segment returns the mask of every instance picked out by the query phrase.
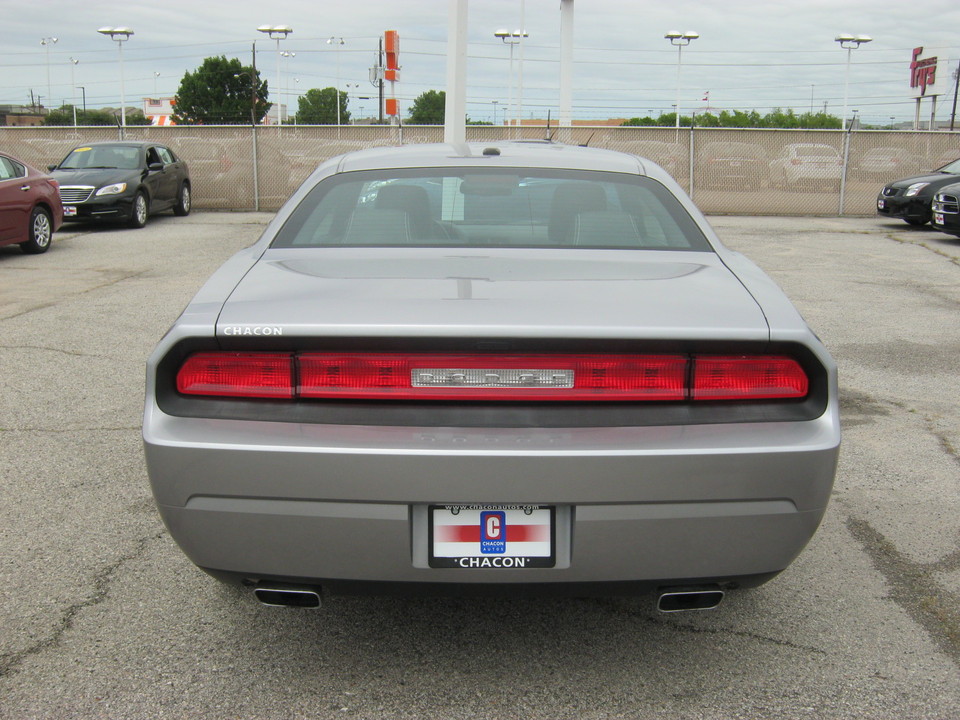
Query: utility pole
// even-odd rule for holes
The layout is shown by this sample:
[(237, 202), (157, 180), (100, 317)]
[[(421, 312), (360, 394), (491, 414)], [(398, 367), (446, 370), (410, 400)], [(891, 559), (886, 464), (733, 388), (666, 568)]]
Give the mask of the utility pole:
[(958, 89), (960, 89), (960, 63), (958, 63), (958, 67), (954, 74), (955, 83), (954, 94), (950, 126), (950, 131), (954, 130), (958, 98)]

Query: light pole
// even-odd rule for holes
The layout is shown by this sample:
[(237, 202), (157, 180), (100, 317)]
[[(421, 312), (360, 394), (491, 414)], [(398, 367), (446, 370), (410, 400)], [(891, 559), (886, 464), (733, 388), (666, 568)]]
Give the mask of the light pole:
[(75, 66), (79, 63), (79, 59), (71, 57), (69, 58), (71, 65), (71, 100), (73, 112), (73, 126), (77, 128), (76, 92), (75, 79)]
[(121, 126), (126, 127), (124, 80), (122, 46), (123, 42), (129, 40), (129, 37), (135, 33), (130, 27), (103, 27), (98, 29), (98, 33), (108, 36), (118, 44), (118, 49), (120, 76)]
[(514, 105), (513, 94), (514, 58), (514, 46), (520, 43), (523, 38), (529, 37), (529, 34), (519, 29), (512, 32), (505, 29), (497, 29), (493, 36), (499, 38), (510, 47), (510, 59), (508, 83), (508, 103), (505, 112), (508, 126), (516, 119), (516, 109)]
[(290, 117), (292, 108), (290, 89), (290, 60), (296, 56), (296, 52), (286, 51), (282, 51), (279, 55), (287, 60), (286, 65), (287, 75), (286, 86), (284, 90), (284, 95), (286, 95), (288, 108), (287, 115), (288, 121)]
[(332, 36), (326, 41), (328, 45), (335, 45), (336, 51), (336, 89), (335, 97), (338, 134), (338, 140), (340, 136), (341, 115), (340, 110), (339, 88), (340, 80), (340, 49), (344, 44), (344, 39)]
[(270, 39), (275, 39), (277, 46), (277, 56), (276, 67), (277, 81), (276, 85), (278, 102), (276, 103), (277, 107), (277, 111), (276, 118), (279, 132), (281, 121), (280, 92), (281, 82), (280, 59), (280, 41), (287, 38), (293, 31), (292, 27), (285, 25), (278, 25), (274, 26), (266, 25), (262, 25), (257, 28), (258, 31), (268, 35)]
[(492, 100), (491, 103), (493, 107), (493, 125), (496, 126), (497, 124), (497, 120), (496, 116), (497, 110), (498, 100)]
[(51, 81), (50, 70), (50, 45), (54, 44), (58, 42), (58, 38), (54, 37), (45, 37), (41, 39), (40, 44), (45, 47), (46, 53), (46, 66), (48, 98), (52, 101)]
[(682, 52), (683, 47), (689, 45), (692, 40), (699, 38), (699, 33), (692, 31), (688, 31), (683, 33), (673, 30), (665, 34), (664, 38), (669, 40), (678, 50), (677, 75), (676, 111), (676, 123), (675, 125), (678, 132), (680, 125), (680, 100)]
[(858, 49), (861, 44), (871, 42), (872, 37), (864, 35), (852, 35), (848, 33), (835, 36), (835, 42), (839, 43), (842, 48), (847, 50), (844, 102), (842, 120), (842, 130), (846, 130), (846, 118), (848, 110), (849, 79), (852, 49)]

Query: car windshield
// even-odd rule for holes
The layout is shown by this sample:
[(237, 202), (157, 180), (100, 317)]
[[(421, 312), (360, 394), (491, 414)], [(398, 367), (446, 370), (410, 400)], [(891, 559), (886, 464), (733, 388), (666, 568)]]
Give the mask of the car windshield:
[(956, 174), (960, 174), (960, 158), (947, 164), (939, 169), (939, 172), (949, 173)]
[(60, 165), (58, 169), (88, 169), (97, 168), (120, 169), (137, 169), (140, 165), (140, 148), (128, 146), (90, 146), (76, 148), (68, 155)]
[(610, 248), (711, 251), (708, 241), (674, 195), (663, 185), (646, 177), (600, 172), (515, 169), (460, 169), (455, 168), (349, 172), (322, 180), (299, 204), (273, 242), (273, 247), (391, 246)]

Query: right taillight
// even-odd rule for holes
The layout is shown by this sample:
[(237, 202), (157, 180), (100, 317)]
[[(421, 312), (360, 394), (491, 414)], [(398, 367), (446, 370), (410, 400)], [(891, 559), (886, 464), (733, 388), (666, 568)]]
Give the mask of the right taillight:
[(701, 356), (695, 358), (691, 394), (692, 400), (741, 400), (801, 398), (806, 396), (809, 388), (809, 381), (805, 372), (796, 360), (783, 356)]

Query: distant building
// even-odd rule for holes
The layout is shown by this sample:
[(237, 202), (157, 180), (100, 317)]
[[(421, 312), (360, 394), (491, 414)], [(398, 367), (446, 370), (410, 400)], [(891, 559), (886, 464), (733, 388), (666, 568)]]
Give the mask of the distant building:
[(175, 98), (171, 97), (162, 97), (160, 98), (143, 98), (143, 115), (150, 120), (152, 125), (157, 126), (175, 125), (172, 119), (175, 105)]
[(30, 106), (16, 105), (0, 105), (0, 126), (38, 126), (42, 124), (43, 120), (43, 114), (34, 107)]

